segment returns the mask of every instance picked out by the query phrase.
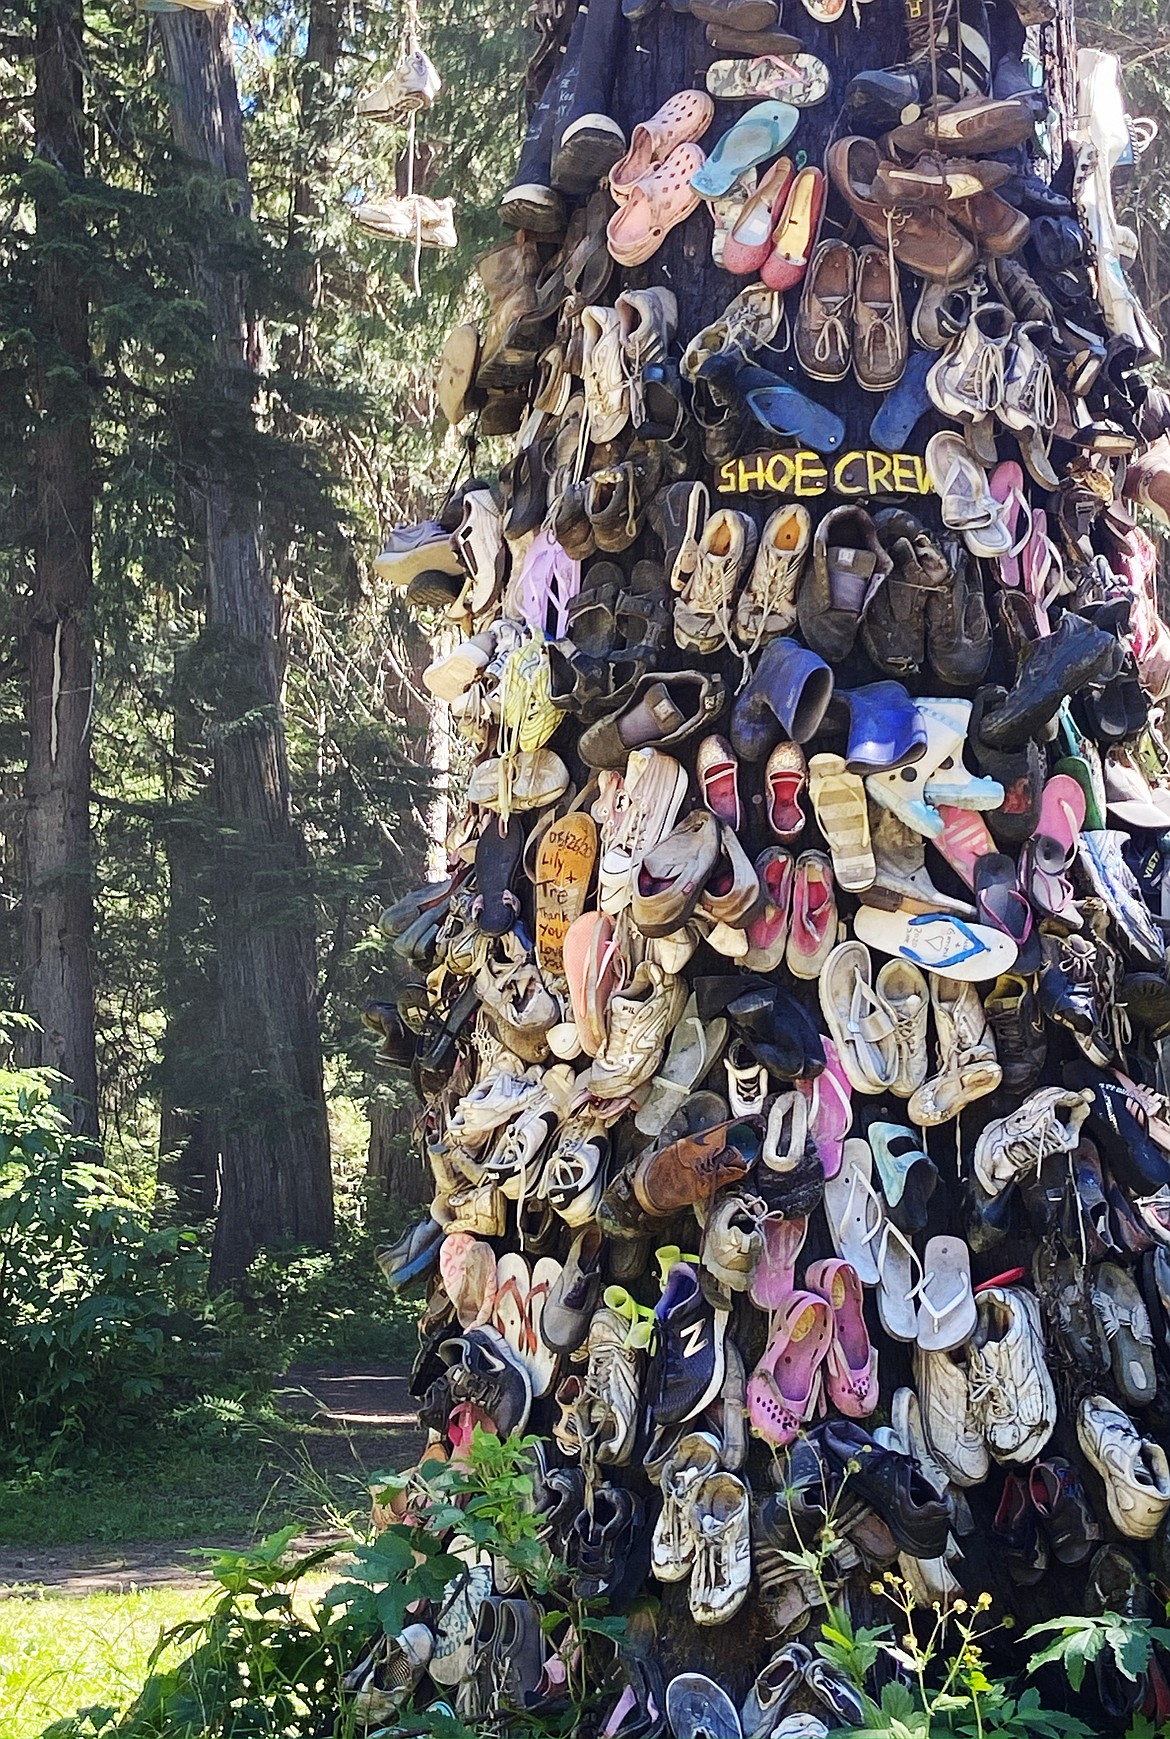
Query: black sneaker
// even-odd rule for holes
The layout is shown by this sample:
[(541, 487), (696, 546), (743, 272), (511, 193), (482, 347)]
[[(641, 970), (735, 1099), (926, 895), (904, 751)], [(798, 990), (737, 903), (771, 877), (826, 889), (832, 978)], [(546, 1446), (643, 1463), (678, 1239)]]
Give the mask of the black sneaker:
[(440, 1356), (448, 1366), (447, 1385), (454, 1401), (470, 1401), (490, 1415), (501, 1438), (523, 1430), (531, 1410), (532, 1390), (529, 1376), (498, 1332), (486, 1326), (467, 1330), (465, 1334), (447, 1339), (439, 1349)]
[(694, 1267), (678, 1262), (670, 1271), (656, 1311), (657, 1342), (649, 1373), (648, 1402), (656, 1426), (685, 1422), (697, 1416), (719, 1393), (723, 1381), (725, 1361), (724, 1340), (729, 1313), (715, 1309), (703, 1294)]

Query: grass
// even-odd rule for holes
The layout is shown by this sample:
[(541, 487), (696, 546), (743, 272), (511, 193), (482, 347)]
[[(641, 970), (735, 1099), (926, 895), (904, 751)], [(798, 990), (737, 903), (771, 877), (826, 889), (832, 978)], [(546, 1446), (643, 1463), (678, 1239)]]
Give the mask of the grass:
[[(0, 1601), (0, 1734), (5, 1739), (40, 1739), (46, 1728), (91, 1706), (122, 1710), (135, 1699), (146, 1677), (148, 1659), (163, 1629), (200, 1614), (218, 1589), (147, 1589), (121, 1593), (97, 1593), (81, 1598), (20, 1594)], [(319, 1597), (333, 1578), (321, 1577), (302, 1582), (297, 1604)]]
[(197, 1614), (208, 1602), (209, 1590), (145, 1589), (127, 1593), (100, 1593), (81, 1598), (21, 1595), (0, 1601), (0, 1731), (6, 1739), (38, 1739), (50, 1723), (93, 1705), (122, 1709), (135, 1698), (146, 1676), (147, 1661), (162, 1629)]
[[(318, 1528), (327, 1517), (365, 1510), (369, 1500), (362, 1481), (362, 1464), (374, 1471), (394, 1457), (394, 1437), (348, 1439), (339, 1429), (274, 1422), (243, 1438), (198, 1447), (165, 1439), (139, 1446), (119, 1461), (105, 1460), (91, 1470), (63, 1470), (0, 1483), (0, 1549), (111, 1545), (146, 1541), (166, 1543), (203, 1539), (242, 1543), (292, 1522)], [(0, 1739), (11, 1738), (0, 1727)]]

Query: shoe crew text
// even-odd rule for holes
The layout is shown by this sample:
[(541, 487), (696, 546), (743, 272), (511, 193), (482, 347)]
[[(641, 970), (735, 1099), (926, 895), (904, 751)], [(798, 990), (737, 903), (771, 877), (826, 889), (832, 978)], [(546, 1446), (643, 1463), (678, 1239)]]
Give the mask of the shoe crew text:
[(830, 493), (841, 496), (924, 495), (933, 492), (924, 461), (919, 455), (870, 449), (854, 450), (829, 461), (814, 451), (804, 449), (793, 452), (758, 453), (726, 461), (719, 467), (717, 490), (719, 494), (737, 494), (755, 491), (804, 498)]

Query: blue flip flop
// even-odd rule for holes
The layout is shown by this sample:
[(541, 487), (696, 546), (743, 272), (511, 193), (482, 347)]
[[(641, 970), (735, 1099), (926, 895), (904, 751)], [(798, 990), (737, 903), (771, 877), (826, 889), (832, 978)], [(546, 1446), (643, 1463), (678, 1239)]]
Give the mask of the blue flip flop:
[(745, 404), (757, 422), (774, 434), (796, 438), (815, 451), (824, 454), (835, 452), (844, 444), (846, 430), (843, 421), (833, 413), (769, 370), (748, 363), (737, 370), (735, 385)]
[(792, 137), (800, 120), (800, 111), (789, 104), (772, 100), (754, 105), (722, 136), (702, 166), (691, 178), (691, 186), (706, 198), (724, 196), (747, 170), (777, 156)]
[(889, 453), (902, 452), (923, 415), (934, 408), (926, 390), (926, 378), (936, 358), (933, 352), (922, 350), (912, 350), (901, 379), (885, 396), (871, 424), (870, 437), (876, 446)]

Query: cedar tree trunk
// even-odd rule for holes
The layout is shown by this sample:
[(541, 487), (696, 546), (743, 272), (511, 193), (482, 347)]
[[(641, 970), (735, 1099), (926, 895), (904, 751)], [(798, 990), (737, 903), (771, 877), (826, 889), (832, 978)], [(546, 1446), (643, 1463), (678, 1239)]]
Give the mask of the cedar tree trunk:
[(39, 346), (35, 472), (35, 569), (28, 633), (28, 754), (24, 834), (23, 1003), (41, 1027), (24, 1045), (29, 1061), (56, 1068), (73, 1083), (75, 1129), (94, 1138), (98, 1132), (92, 940), (93, 936), (90, 734), (93, 671), (89, 610), (92, 581), (93, 449), (89, 410), (89, 308), (83, 273), (85, 235), (82, 221), (68, 209), (69, 182), (79, 182), (84, 172), (82, 8), (78, 0), (42, 0), (36, 17), (34, 109), (37, 157), (59, 174), (38, 180), (35, 200), (38, 256), (35, 299)]
[[(215, 686), (214, 791), (223, 844), (213, 883), (219, 1005), (220, 1209), (213, 1251), (212, 1283), (221, 1285), (237, 1278), (258, 1250), (300, 1244), (325, 1245), (333, 1232), (333, 1208), (319, 1030), (315, 1001), (315, 944), (305, 852), (292, 819), (280, 693), (276, 598), (266, 555), (259, 492), (238, 460), (238, 443), (254, 425), (263, 336), (250, 308), (246, 278), (210, 244), (193, 261), (194, 288), (209, 312), (214, 352), (202, 393), (200, 489), (204, 528), (208, 636), (227, 673)], [(251, 204), (239, 101), (231, 55), (227, 15), (160, 14), (158, 23), (167, 56), (175, 140), (186, 156), (224, 182), (238, 217), (250, 219)]]

